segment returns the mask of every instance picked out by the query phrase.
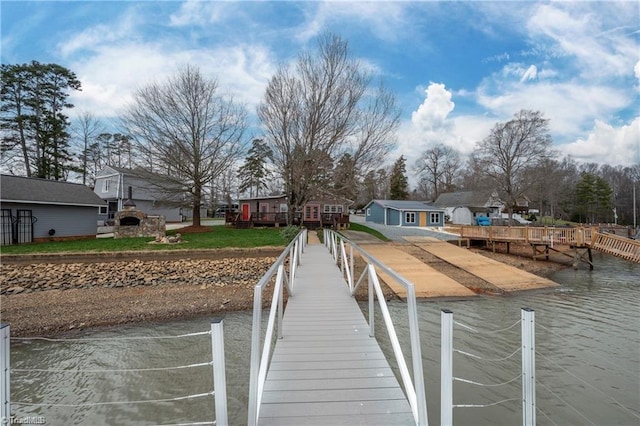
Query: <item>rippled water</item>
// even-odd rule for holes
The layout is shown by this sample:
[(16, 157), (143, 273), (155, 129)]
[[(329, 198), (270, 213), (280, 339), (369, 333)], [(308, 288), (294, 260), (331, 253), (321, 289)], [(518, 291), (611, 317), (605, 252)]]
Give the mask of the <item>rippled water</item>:
[[(454, 348), (489, 359), (503, 358), (518, 349), (520, 343), (519, 326), (500, 333), (491, 333), (517, 323), (521, 307), (531, 307), (536, 313), (537, 424), (542, 425), (640, 425), (640, 266), (602, 255), (595, 255), (595, 271), (583, 269), (562, 271), (552, 278), (563, 285), (557, 289), (508, 297), (481, 296), (472, 301), (418, 302), (430, 424), (439, 424), (440, 395), (440, 308), (453, 310), (455, 322), (475, 328), (476, 334), (459, 325), (454, 325)], [(100, 341), (57, 343), (38, 341), (12, 343), (12, 369), (70, 369), (65, 373), (12, 372), (13, 414), (18, 417), (45, 416), (48, 425), (148, 425), (212, 421), (215, 415), (213, 397), (147, 404), (114, 404), (79, 407), (40, 407), (16, 404), (20, 402), (55, 404), (73, 404), (166, 399), (209, 392), (213, 388), (211, 368), (206, 366), (167, 372), (78, 372), (73, 370), (126, 369), (160, 367), (195, 364), (211, 360), (211, 344), (207, 335), (179, 339)], [(251, 313), (228, 313), (225, 318), (225, 334), (230, 424), (245, 425), (249, 374)], [(506, 382), (520, 374), (520, 355), (503, 362), (481, 361), (456, 353), (454, 357), (454, 376), (486, 384)], [(123, 327), (87, 332), (83, 337), (162, 336), (207, 331), (211, 323), (206, 319)], [(454, 423), (458, 425), (521, 425), (521, 406), (518, 400), (486, 408), (454, 408)], [(489, 404), (501, 400), (521, 397), (520, 380), (503, 386), (484, 387), (458, 382), (454, 383), (454, 404)], [(405, 352), (409, 353), (405, 303), (393, 302), (390, 306)], [(380, 318), (378, 329), (382, 346), (387, 348)]]

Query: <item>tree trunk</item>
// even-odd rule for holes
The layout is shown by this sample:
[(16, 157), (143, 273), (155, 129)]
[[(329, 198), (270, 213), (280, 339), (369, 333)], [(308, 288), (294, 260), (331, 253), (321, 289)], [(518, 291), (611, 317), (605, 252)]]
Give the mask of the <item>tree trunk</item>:
[(193, 212), (192, 210), (192, 226), (201, 226), (200, 208), (202, 195), (202, 190), (201, 186), (196, 186), (194, 189)]

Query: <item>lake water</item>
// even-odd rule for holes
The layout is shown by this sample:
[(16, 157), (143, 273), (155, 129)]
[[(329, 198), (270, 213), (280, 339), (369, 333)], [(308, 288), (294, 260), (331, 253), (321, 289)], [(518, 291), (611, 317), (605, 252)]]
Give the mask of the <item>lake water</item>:
[[(536, 324), (537, 425), (640, 425), (640, 266), (596, 253), (594, 272), (585, 269), (561, 271), (551, 278), (562, 285), (558, 289), (506, 297), (481, 296), (471, 301), (418, 302), (430, 425), (439, 424), (440, 390), (440, 309), (447, 308), (454, 312), (454, 348), (489, 360), (480, 361), (459, 353), (454, 354), (454, 376), (486, 384), (506, 383), (520, 374), (520, 353), (503, 362), (489, 361), (505, 357), (517, 350), (520, 344), (520, 326), (494, 333), (519, 322), (521, 307), (535, 309)], [(13, 341), (11, 350), (13, 414), (17, 417), (43, 416), (47, 425), (142, 425), (188, 423), (212, 421), (215, 417), (213, 396), (153, 403), (91, 405), (96, 403), (170, 399), (209, 392), (213, 389), (211, 366), (165, 371), (144, 371), (78, 372), (82, 370), (116, 370), (189, 365), (211, 361), (210, 337), (203, 335), (183, 338), (151, 340), (103, 340), (78, 342)], [(230, 424), (245, 425), (249, 374), (251, 312), (226, 314), (224, 325)], [(210, 319), (202, 319), (130, 326), (90, 331), (80, 336), (86, 338), (178, 335), (210, 330)], [(521, 425), (521, 402), (510, 401), (486, 408), (454, 408), (454, 425)], [(503, 386), (485, 387), (459, 382), (454, 383), (454, 404), (488, 404), (521, 396), (520, 379)], [(409, 354), (405, 303), (393, 302), (390, 307), (405, 353)], [(81, 407), (24, 406), (18, 402), (71, 405), (88, 404)], [(390, 353), (382, 328), (382, 320), (377, 320), (380, 344)], [(16, 369), (66, 369), (70, 372), (21, 372)], [(473, 327), (474, 333), (463, 326)]]

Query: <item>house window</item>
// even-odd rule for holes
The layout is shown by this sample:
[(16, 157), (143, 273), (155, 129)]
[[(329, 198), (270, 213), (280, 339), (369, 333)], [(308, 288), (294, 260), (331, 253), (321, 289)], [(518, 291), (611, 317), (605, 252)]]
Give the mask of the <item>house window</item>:
[(431, 214), (430, 212), (430, 223), (434, 224), (435, 223), (441, 223), (441, 218), (440, 213), (436, 213), (432, 212)]
[(342, 213), (343, 211), (343, 206), (341, 205), (333, 205), (325, 204), (324, 207), (324, 213)]
[(405, 223), (415, 223), (416, 221), (416, 216), (415, 212), (406, 212), (405, 215)]
[(371, 209), (369, 208), (367, 208), (366, 213), (367, 216), (371, 216)]
[(99, 215), (107, 215), (108, 213), (108, 206), (99, 206)]
[(107, 179), (106, 179), (103, 181), (102, 192), (105, 193), (109, 192), (109, 185), (110, 181)]
[(288, 208), (287, 204), (280, 204), (280, 211), (281, 213), (285, 213), (288, 212)]

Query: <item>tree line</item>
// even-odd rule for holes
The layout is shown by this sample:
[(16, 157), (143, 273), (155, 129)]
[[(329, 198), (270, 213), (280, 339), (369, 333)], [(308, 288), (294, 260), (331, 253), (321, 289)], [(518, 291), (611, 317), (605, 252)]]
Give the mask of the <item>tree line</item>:
[[(155, 182), (167, 191), (187, 193), (194, 213), (194, 224), (199, 224), (200, 207), (222, 199), (230, 201), (242, 193), (252, 196), (286, 193), (291, 215), (311, 199), (327, 192), (352, 200), (357, 209), (372, 199), (408, 199), (435, 200), (441, 193), (464, 190), (498, 192), (510, 213), (522, 197), (528, 197), (531, 207), (554, 218), (586, 222), (606, 222), (633, 223), (632, 189), (640, 179), (640, 164), (629, 167), (578, 163), (569, 158), (557, 159), (548, 130), (549, 121), (538, 111), (520, 110), (508, 121), (497, 123), (483, 140), (477, 142), (474, 152), (465, 162), (458, 151), (437, 141), (425, 141), (426, 149), (410, 162), (402, 155), (390, 167), (387, 163), (395, 146), (400, 115), (394, 95), (379, 81), (375, 80), (351, 54), (347, 42), (335, 34), (325, 34), (318, 38), (316, 49), (299, 53), (297, 61), (280, 67), (268, 83), (263, 98), (256, 111), (261, 129), (251, 135), (247, 108), (220, 88), (217, 80), (188, 65), (163, 82), (152, 83), (135, 92), (131, 103), (121, 112), (117, 132), (105, 131), (105, 126), (90, 112), (81, 112), (72, 125), (67, 114), (73, 106), (68, 100), (70, 93), (82, 88), (74, 73), (56, 64), (40, 64), (2, 65), (1, 112), (0, 117), (2, 168), (10, 173), (56, 180), (78, 179), (91, 186), (98, 171), (106, 166), (142, 169), (164, 176)], [(409, 176), (415, 183), (410, 189)]]

